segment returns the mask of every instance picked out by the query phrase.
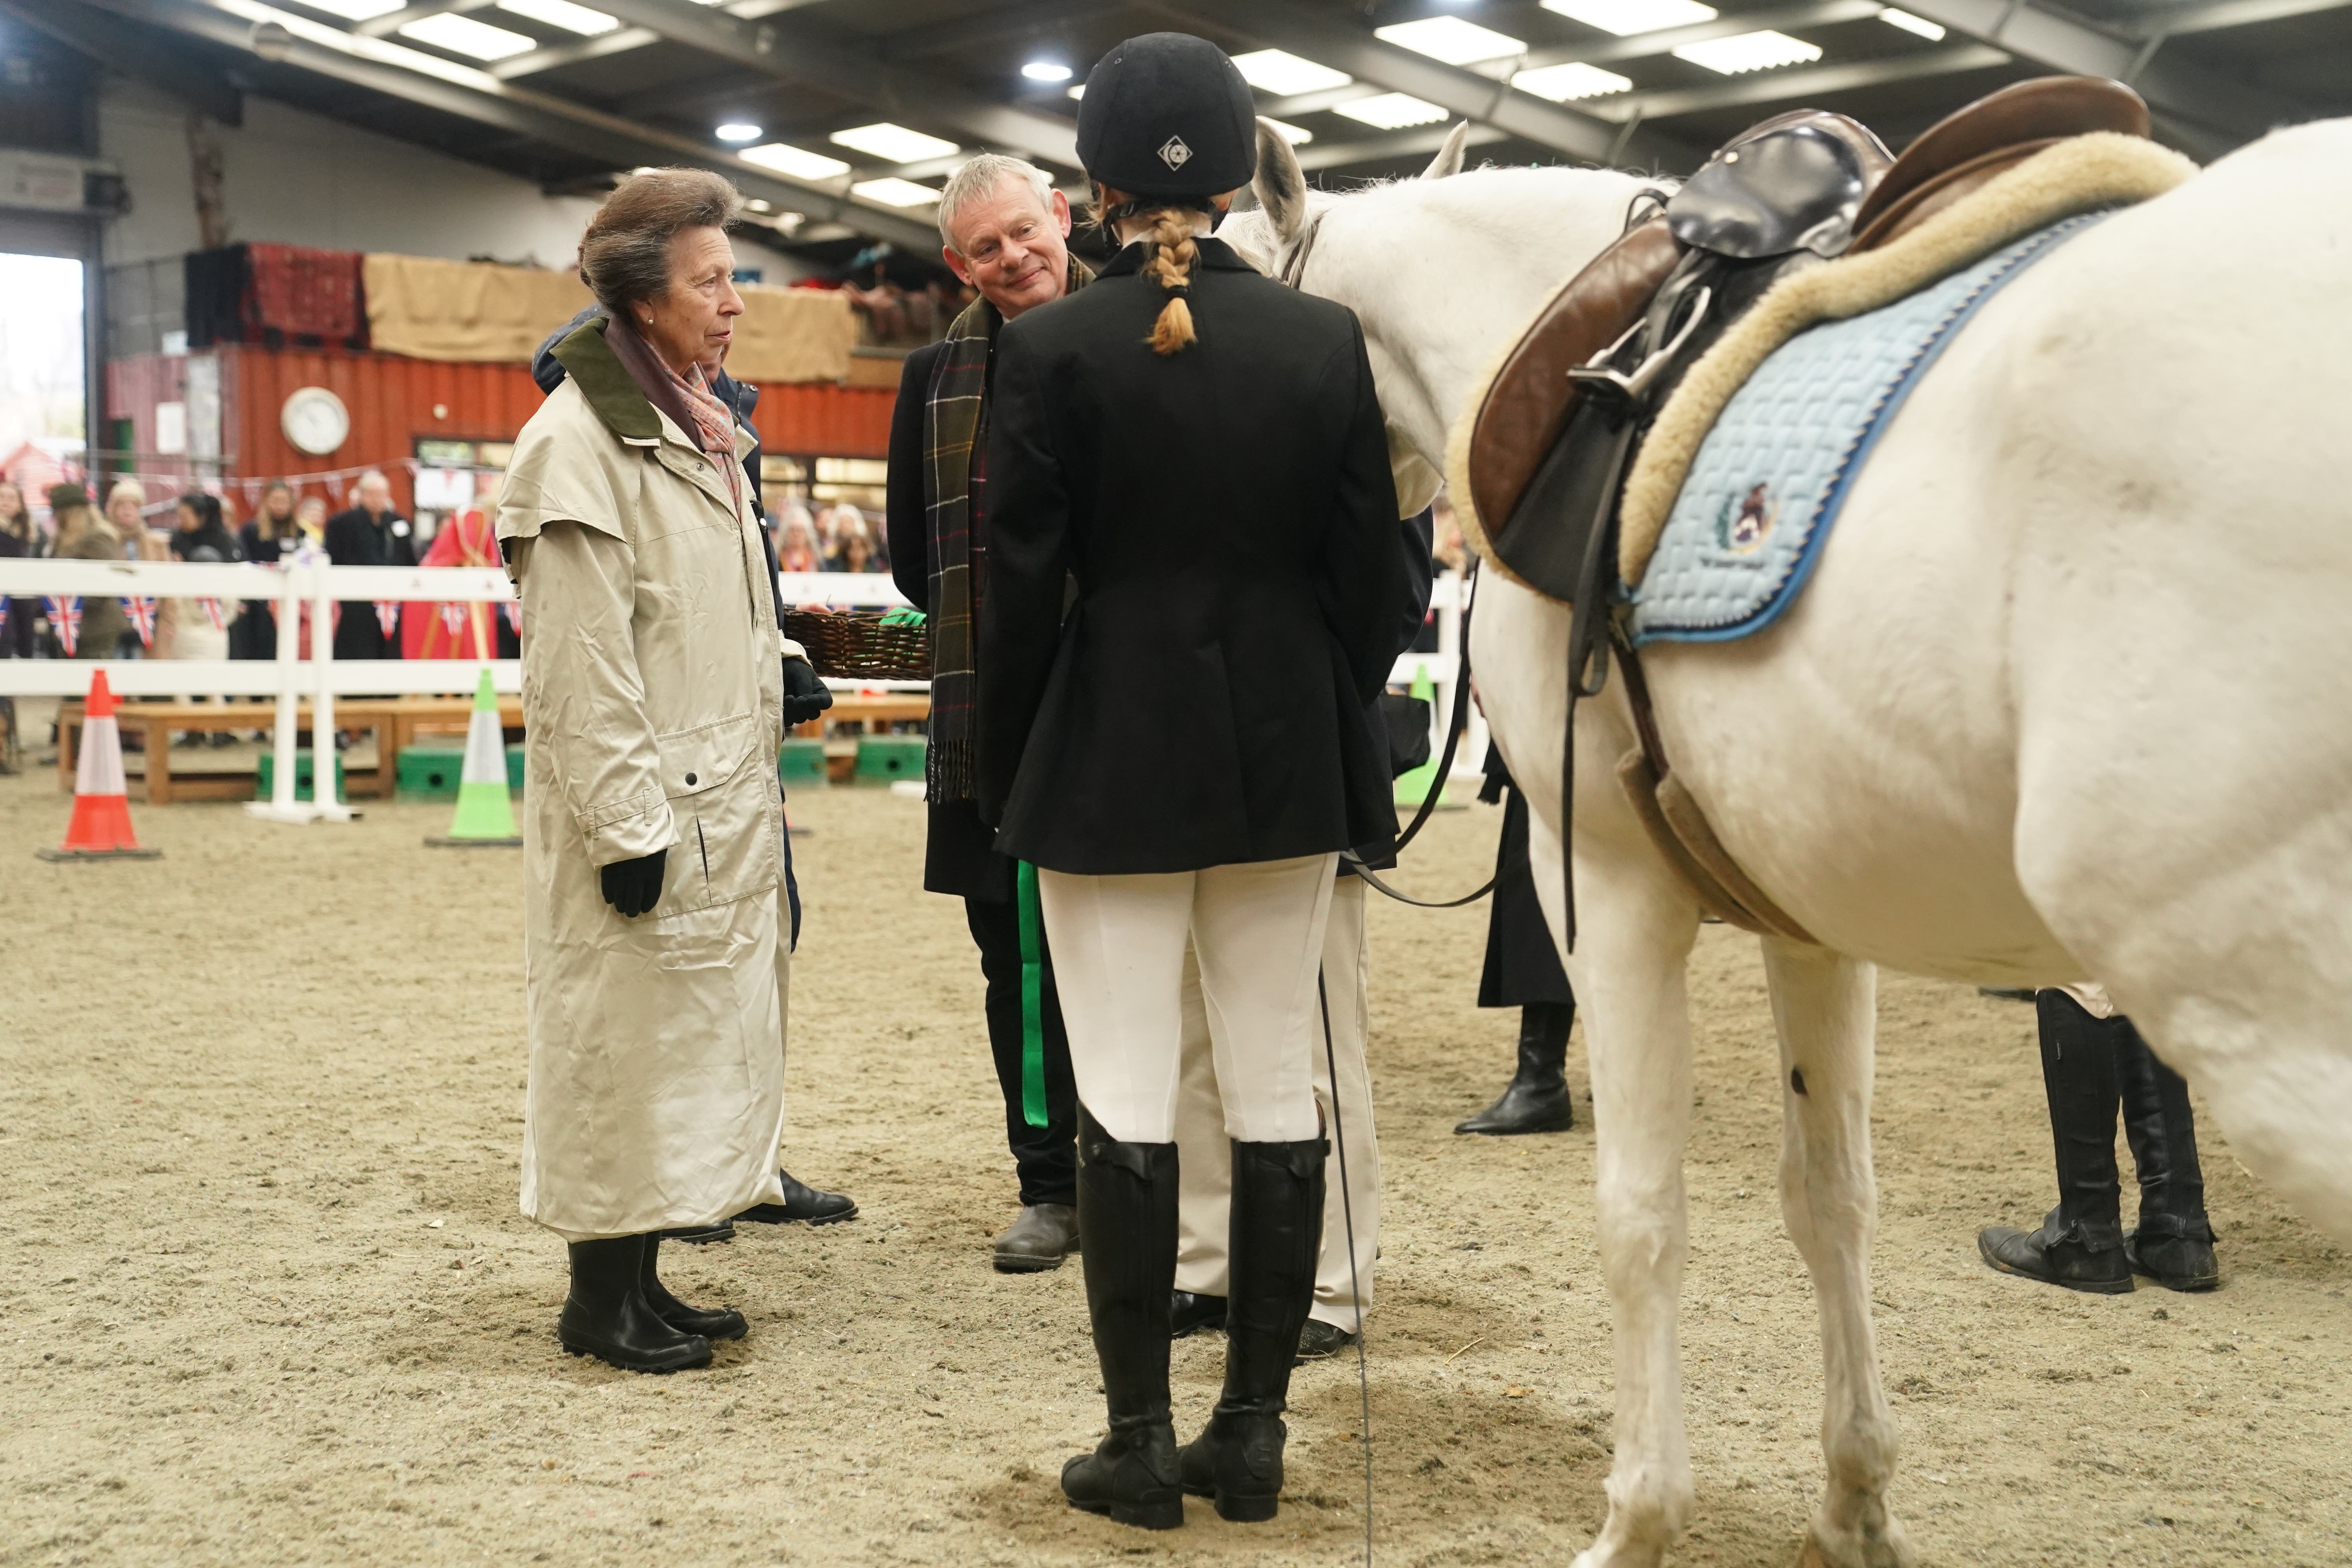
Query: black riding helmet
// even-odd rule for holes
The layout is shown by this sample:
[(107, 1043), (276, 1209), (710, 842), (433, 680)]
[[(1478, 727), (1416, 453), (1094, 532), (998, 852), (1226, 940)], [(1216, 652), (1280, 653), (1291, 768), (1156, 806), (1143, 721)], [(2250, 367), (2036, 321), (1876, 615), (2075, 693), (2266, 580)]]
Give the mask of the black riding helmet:
[(1109, 50), (1090, 71), (1079, 109), (1076, 150), (1087, 174), (1097, 183), (1135, 196), (1200, 204), (1201, 198), (1238, 189), (1251, 181), (1255, 166), (1255, 109), (1250, 88), (1226, 54), (1202, 37), (1163, 31), (1130, 38)]

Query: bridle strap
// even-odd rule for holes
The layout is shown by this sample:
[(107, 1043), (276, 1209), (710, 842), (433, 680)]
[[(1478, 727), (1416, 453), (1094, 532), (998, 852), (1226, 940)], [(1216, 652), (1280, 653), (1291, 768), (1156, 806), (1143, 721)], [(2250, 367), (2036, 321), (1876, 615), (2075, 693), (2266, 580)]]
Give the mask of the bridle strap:
[(1297, 245), (1284, 260), (1278, 273), (1278, 280), (1295, 289), (1303, 289), (1303, 277), (1308, 257), (1318, 237), (1321, 225), (1328, 211), (1328, 206), (1324, 212), (1318, 212), (1310, 220)]

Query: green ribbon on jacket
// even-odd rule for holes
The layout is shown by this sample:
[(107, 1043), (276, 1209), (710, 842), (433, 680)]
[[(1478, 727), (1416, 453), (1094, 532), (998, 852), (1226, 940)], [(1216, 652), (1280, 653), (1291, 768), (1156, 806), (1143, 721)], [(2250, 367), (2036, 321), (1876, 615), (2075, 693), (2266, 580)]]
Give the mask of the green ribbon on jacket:
[(1017, 863), (1016, 889), (1020, 943), (1023, 1037), (1022, 1066), (1023, 1114), (1027, 1126), (1043, 1129), (1049, 1121), (1044, 1077), (1043, 995), (1044, 969), (1042, 916), (1035, 866), (1024, 861)]

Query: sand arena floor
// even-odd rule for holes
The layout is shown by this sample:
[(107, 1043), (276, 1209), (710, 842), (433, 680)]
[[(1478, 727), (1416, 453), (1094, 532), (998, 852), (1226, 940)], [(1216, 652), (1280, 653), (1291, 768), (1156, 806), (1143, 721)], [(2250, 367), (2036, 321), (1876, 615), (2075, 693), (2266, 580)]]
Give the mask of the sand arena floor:
[[(161, 862), (52, 867), (30, 852), (61, 835), (67, 805), (38, 770), (0, 783), (0, 952), (8, 980), (0, 1080), (0, 1564), (105, 1563), (1344, 1564), (1361, 1550), (1354, 1363), (1309, 1367), (1296, 1378), (1289, 1490), (1276, 1523), (1231, 1527), (1197, 1503), (1181, 1532), (1132, 1533), (1066, 1508), (1054, 1477), (1101, 1421), (1078, 1272), (998, 1277), (984, 1248), (1013, 1201), (960, 909), (918, 892), (921, 811), (887, 795), (842, 789), (795, 802), (809, 921), (794, 981), (789, 1166), (858, 1198), (864, 1217), (826, 1230), (750, 1228), (734, 1247), (665, 1251), (682, 1295), (740, 1304), (754, 1330), (704, 1373), (638, 1378), (561, 1354), (551, 1331), (563, 1288), (562, 1249), (515, 1213), (523, 1048), (518, 858), (424, 848), (446, 805), (376, 805), (352, 827), (271, 828), (222, 805), (134, 810)], [(1874, 1277), (1885, 1369), (1906, 1449), (1895, 1499), (1926, 1563), (2352, 1563), (2352, 1265), (2242, 1171), (2210, 1129), (2204, 1148), (2228, 1283), (2214, 1296), (2075, 1297), (1990, 1273), (1974, 1256), (1976, 1226), (2038, 1217), (2052, 1184), (2030, 1010), (1952, 986), (1885, 977), (1877, 1130), (1884, 1209)], [(1374, 904), (1373, 1055), (1391, 1202), (1370, 1340), (1380, 1562), (1409, 1564), (1566, 1563), (1601, 1521), (1610, 1436), (1610, 1349), (1591, 1224), (1592, 1133), (1478, 1142), (1448, 1131), (1503, 1081), (1514, 1020), (1472, 1007), (1485, 916)], [(1777, 1076), (1754, 943), (1710, 928), (1693, 967), (1700, 1060), (1684, 1342), (1699, 1495), (1684, 1563), (1788, 1564), (1818, 1482), (1819, 1364), (1812, 1300), (1773, 1199)], [(1408, 879), (1433, 890), (1483, 875), (1496, 816), (1479, 807), (1439, 818)], [(1195, 1426), (1213, 1399), (1222, 1341), (1177, 1346), (1179, 1425)]]

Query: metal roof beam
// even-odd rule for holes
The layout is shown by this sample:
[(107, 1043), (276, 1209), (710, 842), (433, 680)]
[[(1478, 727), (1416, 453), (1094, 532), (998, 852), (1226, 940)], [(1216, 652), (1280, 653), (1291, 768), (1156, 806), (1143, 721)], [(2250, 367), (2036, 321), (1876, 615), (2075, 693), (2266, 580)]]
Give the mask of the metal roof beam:
[(1626, 93), (1587, 101), (1591, 111), (1621, 121), (1656, 119), (1732, 108), (1822, 99), (1832, 95), (1885, 83), (1990, 68), (2010, 63), (2011, 57), (2000, 49), (1979, 44), (1963, 44), (1923, 53), (1910, 53), (1867, 61), (1801, 69), (1743, 74), (1702, 88)]
[(660, 41), (659, 35), (643, 27), (624, 27), (604, 34), (551, 46), (487, 64), (486, 72), (502, 80), (509, 80), (642, 47)]
[(900, 61), (954, 52), (973, 46), (1050, 31), (1068, 22), (1103, 11), (1102, 0), (1030, 0), (1026, 2), (949, 22), (897, 32), (877, 39), (878, 53), (887, 60)]
[(979, 142), (1007, 147), (1066, 168), (1077, 168), (1072, 121), (996, 100), (950, 79), (889, 63), (871, 53), (808, 37), (774, 22), (743, 18), (685, 0), (597, 0), (598, 8), (671, 40), (746, 65), (796, 85), (857, 100), (894, 116), (953, 130)]
[(242, 93), (225, 76), (180, 51), (159, 46), (152, 35), (102, 13), (34, 0), (0, 0), (0, 13), (111, 68), (163, 91), (225, 126), (242, 124)]
[(362, 36), (378, 37), (392, 37), (403, 26), (437, 15), (467, 12), (488, 8), (495, 0), (416, 0), (404, 8), (351, 24), (351, 30)]
[(1584, 110), (1554, 104), (1481, 75), (1384, 42), (1326, 12), (1308, 9), (1292, 0), (1146, 0), (1153, 9), (1299, 55), (1389, 91), (1402, 92), (1445, 109), (1450, 113), (1592, 163), (1636, 162), (1687, 169), (1703, 161), (1705, 151), (1642, 131), (1626, 139), (1620, 127)]
[(382, 41), (361, 38), (249, 0), (80, 0), (81, 4), (235, 48), (249, 48), (253, 26), (261, 21), (278, 21), (290, 32), (283, 59), (295, 67), (572, 152), (621, 170), (656, 163), (705, 167), (725, 174), (745, 193), (817, 219), (837, 219), (879, 238), (926, 247), (935, 241), (934, 226), (919, 218), (751, 165), (701, 143), (549, 95), (499, 82), (487, 74)]
[(2135, 34), (2144, 38), (2168, 37), (2246, 26), (2346, 8), (2352, 0), (2220, 0), (2214, 4), (2152, 16)]
[[(1293, 151), (1302, 169), (1311, 173), (1323, 169), (1391, 159), (1430, 156), (1439, 150), (1452, 131), (1454, 122), (1450, 121), (1382, 136), (1342, 142), (1317, 142), (1295, 145)], [(1465, 139), (1467, 147), (1488, 145), (1509, 139), (1506, 133), (1490, 126), (1473, 125)]]

